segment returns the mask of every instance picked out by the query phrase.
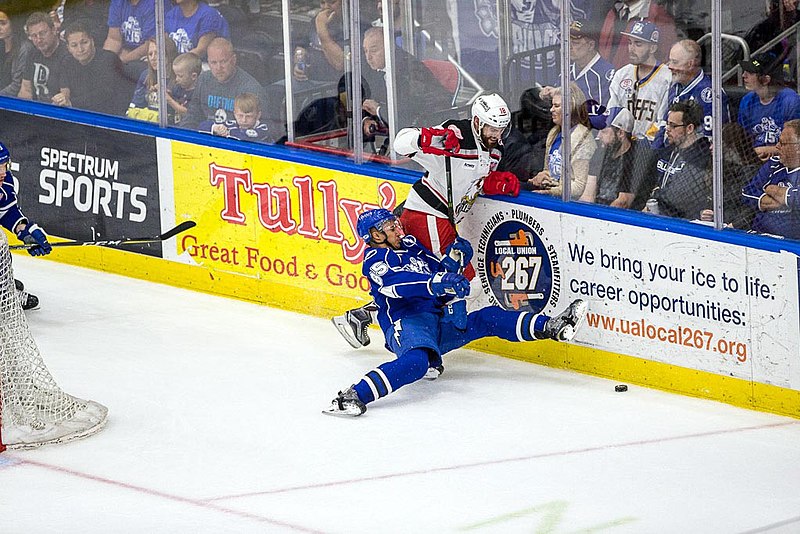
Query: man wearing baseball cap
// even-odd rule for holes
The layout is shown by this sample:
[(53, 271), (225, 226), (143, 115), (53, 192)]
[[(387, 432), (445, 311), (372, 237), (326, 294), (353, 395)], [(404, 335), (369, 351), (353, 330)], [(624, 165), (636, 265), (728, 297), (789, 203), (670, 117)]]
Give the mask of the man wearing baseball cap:
[(600, 131), (598, 138), (603, 150), (596, 150), (589, 165), (588, 181), (580, 200), (617, 207), (641, 210), (654, 184), (651, 178), (650, 168), (641, 167), (649, 158), (650, 148), (643, 142), (637, 140), (630, 135), (634, 125), (633, 115), (626, 109), (622, 109), (605, 129)]
[(800, 98), (794, 90), (783, 86), (783, 64), (773, 53), (756, 54), (739, 64), (743, 71), (742, 77), (746, 88), (750, 91), (742, 99), (740, 103), (738, 121), (751, 137), (756, 151), (762, 161), (779, 154), (776, 146), (785, 122), (800, 117)]
[[(589, 19), (573, 21), (570, 26), (570, 57), (572, 61), (570, 65), (570, 79), (576, 83), (586, 97), (587, 110), (593, 129), (602, 130), (606, 124), (606, 112), (609, 96), (609, 84), (615, 72), (614, 67), (597, 52), (597, 42), (600, 34)], [(551, 98), (555, 88), (547, 85), (542, 90), (541, 94), (542, 98)]]
[(616, 0), (608, 10), (603, 21), (598, 46), (599, 53), (613, 64), (616, 69), (620, 68), (628, 62), (628, 52), (627, 48), (629, 37), (622, 32), (634, 22), (646, 20), (656, 25), (660, 33), (659, 48), (656, 56), (660, 61), (665, 61), (671, 45), (678, 41), (674, 18), (665, 8), (661, 0)]
[(629, 38), (628, 49), (630, 63), (617, 70), (610, 84), (609, 119), (613, 119), (621, 109), (626, 108), (633, 114), (634, 120), (632, 136), (652, 142), (659, 128), (659, 123), (666, 114), (668, 106), (668, 92), (671, 82), (671, 74), (668, 68), (657, 60), (655, 55), (658, 48), (659, 38), (659, 31), (655, 24), (647, 21), (634, 21), (623, 34)]

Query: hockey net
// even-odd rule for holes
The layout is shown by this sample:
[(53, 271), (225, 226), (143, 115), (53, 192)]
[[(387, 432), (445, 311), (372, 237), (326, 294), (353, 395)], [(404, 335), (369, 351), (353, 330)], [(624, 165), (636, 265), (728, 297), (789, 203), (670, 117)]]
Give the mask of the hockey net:
[(66, 393), (58, 386), (45, 365), (37, 346), (30, 332), (15, 286), (8, 243), (5, 233), (0, 232), (0, 452), (5, 449), (28, 449), (54, 443), (61, 443), (89, 436), (102, 429), (107, 420), (107, 408), (98, 403), (77, 398)]

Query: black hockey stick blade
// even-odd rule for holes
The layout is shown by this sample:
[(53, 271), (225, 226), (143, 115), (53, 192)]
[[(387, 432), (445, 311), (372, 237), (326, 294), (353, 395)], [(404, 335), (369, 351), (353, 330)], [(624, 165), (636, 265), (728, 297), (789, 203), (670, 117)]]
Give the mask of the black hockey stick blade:
[[(197, 222), (191, 221), (185, 221), (173, 228), (157, 236), (149, 237), (129, 238), (125, 238), (106, 240), (72, 241), (51, 243), (51, 247), (84, 246), (115, 246), (125, 244), (141, 244), (165, 241), (195, 226)], [(9, 246), (9, 250), (29, 249), (39, 245), (35, 244), (23, 244), (21, 245), (13, 245)]]

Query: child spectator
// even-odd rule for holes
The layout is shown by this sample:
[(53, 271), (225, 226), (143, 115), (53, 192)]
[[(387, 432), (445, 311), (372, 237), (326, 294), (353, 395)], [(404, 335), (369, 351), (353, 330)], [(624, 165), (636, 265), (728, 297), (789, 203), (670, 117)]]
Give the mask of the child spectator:
[(174, 79), (175, 83), (168, 98), (173, 100), (169, 103), (175, 110), (175, 123), (179, 124), (187, 112), (188, 105), (196, 86), (197, 80), (202, 70), (202, 61), (196, 54), (189, 52), (178, 55), (172, 63), (172, 68), (174, 72)]
[[(140, 76), (126, 115), (131, 118), (153, 122), (158, 122), (159, 117), (158, 70), (158, 51), (156, 41), (154, 37), (147, 40), (147, 57), (148, 67)], [(168, 89), (167, 93), (168, 109), (168, 123), (174, 123), (174, 116), (176, 108), (170, 101), (169, 91), (175, 84), (174, 74), (168, 69)], [(177, 48), (171, 40), (165, 38), (165, 52), (167, 61), (171, 64), (173, 59), (177, 56)]]
[(229, 119), (222, 123), (207, 121), (200, 127), (201, 131), (207, 131), (214, 135), (244, 140), (262, 142), (273, 142), (272, 136), (267, 125), (261, 122), (262, 111), (260, 105), (259, 97), (252, 93), (242, 93), (234, 99), (234, 120)]

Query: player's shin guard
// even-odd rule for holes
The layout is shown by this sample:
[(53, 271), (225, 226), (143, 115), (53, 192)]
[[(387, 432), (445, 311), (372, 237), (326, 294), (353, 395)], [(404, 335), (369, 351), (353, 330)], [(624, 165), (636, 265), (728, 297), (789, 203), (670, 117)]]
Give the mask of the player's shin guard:
[(410, 350), (401, 357), (393, 361), (382, 364), (377, 368), (367, 372), (363, 379), (353, 386), (360, 398), (367, 404), (379, 398), (384, 397), (403, 386), (416, 381), (424, 377), (429, 367), (428, 349), (419, 348)]

